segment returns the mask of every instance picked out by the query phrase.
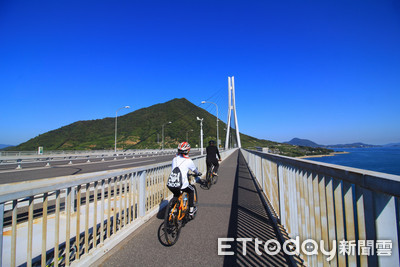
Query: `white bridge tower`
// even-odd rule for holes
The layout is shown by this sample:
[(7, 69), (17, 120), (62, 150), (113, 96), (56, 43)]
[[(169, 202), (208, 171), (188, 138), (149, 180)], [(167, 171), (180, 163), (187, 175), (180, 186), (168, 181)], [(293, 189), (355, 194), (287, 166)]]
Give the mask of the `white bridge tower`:
[(236, 112), (235, 95), (234, 77), (232, 76), (233, 77), (228, 77), (228, 81), (229, 99), (228, 114), (227, 127), (226, 136), (225, 149), (228, 149), (229, 143), (230, 132), (231, 124), (231, 114), (233, 110), (233, 112), (236, 132), (237, 144), (240, 149), (241, 145), (239, 130), (237, 116)]

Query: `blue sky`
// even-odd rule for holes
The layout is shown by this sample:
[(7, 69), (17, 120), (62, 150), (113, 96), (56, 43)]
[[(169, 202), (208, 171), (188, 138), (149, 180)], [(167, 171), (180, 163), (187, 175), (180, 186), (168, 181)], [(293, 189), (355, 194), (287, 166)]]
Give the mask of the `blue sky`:
[[(281, 142), (296, 137), (309, 139), (321, 144), (360, 142), (379, 144), (400, 141), (400, 0), (304, 1), (98, 1), (0, 1), (0, 85), (1, 101), (0, 124), (0, 143), (16, 145), (40, 134), (80, 120), (98, 119), (115, 116), (115, 111), (122, 106), (131, 105), (131, 110), (120, 110), (119, 115), (176, 98), (184, 97), (196, 104), (206, 99), (218, 104), (220, 119), (227, 121), (228, 76), (235, 76), (237, 110), (240, 132), (256, 137)], [(215, 114), (214, 105), (201, 105), (208, 111)]]

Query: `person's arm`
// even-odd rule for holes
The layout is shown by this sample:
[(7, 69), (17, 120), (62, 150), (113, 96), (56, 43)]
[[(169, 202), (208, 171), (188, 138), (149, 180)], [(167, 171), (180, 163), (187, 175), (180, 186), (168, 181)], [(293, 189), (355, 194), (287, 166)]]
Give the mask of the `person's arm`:
[(201, 171), (200, 173), (192, 160), (191, 161), (191, 162), (188, 167), (190, 170), (194, 172), (196, 176), (200, 176), (202, 175)]
[(221, 156), (220, 155), (218, 147), (216, 150), (219, 160), (221, 160)]

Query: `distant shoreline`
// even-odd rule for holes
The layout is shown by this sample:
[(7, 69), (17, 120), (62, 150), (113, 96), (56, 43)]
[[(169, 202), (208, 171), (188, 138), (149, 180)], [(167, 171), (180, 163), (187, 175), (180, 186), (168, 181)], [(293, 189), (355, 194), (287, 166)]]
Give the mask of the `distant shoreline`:
[(335, 156), (337, 154), (348, 154), (351, 152), (347, 152), (343, 151), (341, 152), (333, 152), (329, 154), (319, 155), (315, 155), (305, 156), (297, 157), (301, 159), (310, 158), (317, 158), (324, 157)]

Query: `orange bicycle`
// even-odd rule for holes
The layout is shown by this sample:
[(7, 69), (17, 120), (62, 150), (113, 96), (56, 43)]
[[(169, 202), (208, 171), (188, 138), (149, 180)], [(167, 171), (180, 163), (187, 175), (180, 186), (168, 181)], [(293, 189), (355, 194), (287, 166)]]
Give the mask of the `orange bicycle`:
[[(179, 237), (181, 229), (190, 219), (194, 219), (189, 216), (189, 208), (188, 193), (181, 191), (180, 197), (174, 197), (170, 200), (165, 213), (164, 224), (164, 234), (168, 245), (170, 246), (174, 245), (177, 241)], [(197, 190), (193, 183), (194, 193), (194, 204), (196, 205), (198, 200), (197, 199)], [(188, 174), (188, 178), (195, 176), (192, 174)]]

